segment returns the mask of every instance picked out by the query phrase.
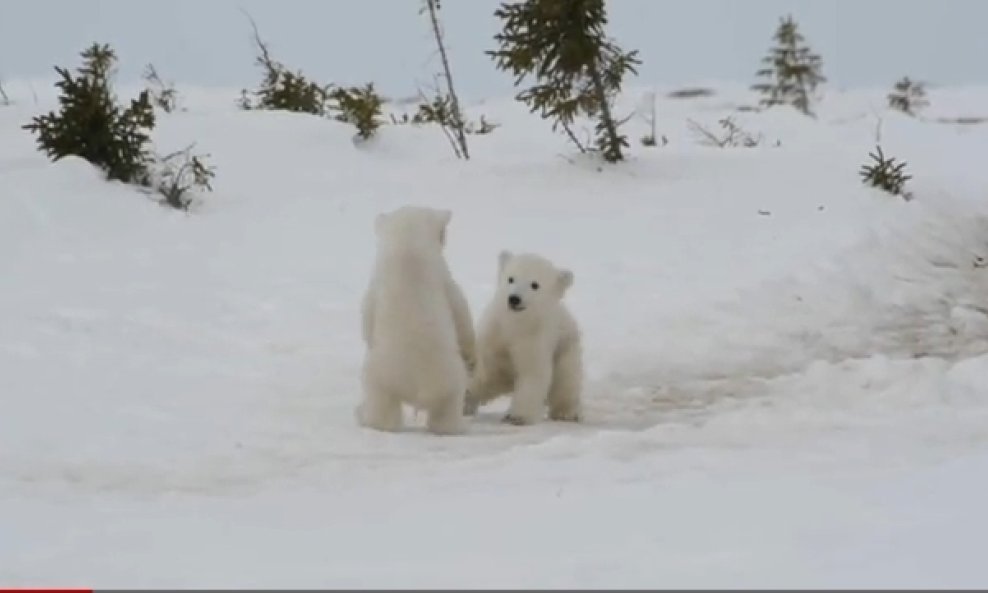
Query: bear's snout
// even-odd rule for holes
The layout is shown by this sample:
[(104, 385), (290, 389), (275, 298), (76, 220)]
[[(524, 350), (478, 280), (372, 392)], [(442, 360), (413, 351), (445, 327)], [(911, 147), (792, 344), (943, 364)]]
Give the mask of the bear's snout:
[(518, 311), (523, 309), (521, 299), (518, 295), (512, 294), (507, 298), (509, 308), (513, 310)]

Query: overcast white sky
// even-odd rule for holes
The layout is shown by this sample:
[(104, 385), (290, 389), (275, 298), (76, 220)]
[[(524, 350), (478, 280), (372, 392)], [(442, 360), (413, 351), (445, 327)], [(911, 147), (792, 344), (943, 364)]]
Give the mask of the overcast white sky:
[[(422, 0), (0, 0), (0, 78), (49, 77), (55, 64), (75, 67), (79, 50), (96, 40), (114, 45), (121, 59), (120, 80), (134, 80), (149, 60), (166, 77), (186, 83), (253, 87), (257, 81), (248, 24), (239, 7), (252, 13), (277, 59), (321, 81), (354, 84), (375, 81), (380, 89), (393, 94), (408, 93), (437, 67), (427, 22), (418, 12)], [(800, 24), (809, 44), (823, 56), (825, 72), (832, 84), (845, 87), (886, 86), (904, 74), (936, 84), (988, 83), (988, 0), (608, 0), (612, 34), (625, 49), (638, 48), (644, 61), (639, 80), (644, 83), (673, 84), (718, 80), (750, 82), (780, 16), (790, 11)], [(463, 94), (474, 98), (511, 92), (511, 75), (496, 71), (482, 51), (492, 48), (497, 25), (493, 13), (497, 0), (443, 0), (443, 14), (456, 78)]]

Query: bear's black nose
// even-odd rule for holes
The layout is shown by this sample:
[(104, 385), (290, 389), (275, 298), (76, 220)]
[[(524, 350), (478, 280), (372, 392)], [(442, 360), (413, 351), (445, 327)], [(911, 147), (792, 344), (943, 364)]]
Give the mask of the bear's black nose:
[(510, 307), (518, 307), (521, 303), (521, 298), (516, 295), (510, 295), (508, 298), (508, 303)]

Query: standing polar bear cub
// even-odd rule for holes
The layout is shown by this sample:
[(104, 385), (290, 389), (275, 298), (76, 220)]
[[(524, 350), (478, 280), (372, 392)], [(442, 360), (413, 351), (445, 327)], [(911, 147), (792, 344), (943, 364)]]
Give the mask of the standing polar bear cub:
[(499, 256), (498, 285), (494, 299), (487, 308), (478, 328), (477, 365), (468, 391), (465, 412), (472, 415), (481, 404), (510, 393), (511, 405), (503, 421), (514, 424), (533, 424), (542, 420), (546, 404), (550, 419), (575, 422), (581, 420), (582, 352), (580, 332), (576, 321), (561, 300), (574, 281), (573, 272), (556, 267), (545, 258), (532, 254), (513, 254), (504, 250)]
[(402, 403), (427, 411), (427, 430), (437, 434), (455, 434), (463, 431), (464, 398), (474, 361), (475, 336), (467, 301), (452, 276), (443, 255), (447, 227), (452, 215), (450, 211), (405, 205), (394, 212), (379, 214), (375, 221), (377, 240), (376, 262), (362, 305), (362, 331), (367, 350), (362, 373), (363, 400), (357, 410), (358, 420), (363, 426), (384, 431), (399, 431), (402, 426)]

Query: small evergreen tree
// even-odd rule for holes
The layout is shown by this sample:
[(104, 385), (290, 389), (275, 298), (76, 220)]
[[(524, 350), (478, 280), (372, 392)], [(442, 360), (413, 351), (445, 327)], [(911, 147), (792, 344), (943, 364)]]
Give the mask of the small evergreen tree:
[(361, 138), (367, 139), (374, 135), (381, 123), (382, 106), (383, 100), (376, 92), (372, 82), (363, 87), (338, 88), (330, 93), (330, 97), (335, 103), (332, 107), (337, 113), (336, 120), (355, 125)]
[(257, 109), (283, 110), (288, 111), (324, 115), (326, 110), (326, 102), (330, 96), (330, 86), (321, 86), (314, 82), (310, 81), (300, 72), (290, 72), (279, 66), (267, 69), (264, 81), (261, 86), (255, 93), (257, 101), (250, 106)]
[(146, 90), (125, 109), (120, 109), (111, 90), (110, 80), (116, 57), (114, 51), (107, 45), (94, 44), (81, 53), (84, 63), (75, 77), (62, 67), (54, 67), (61, 79), (56, 85), (61, 91), (59, 98), (60, 111), (34, 117), (24, 128), (36, 134), (39, 148), (54, 160), (73, 155), (81, 157), (103, 169), (109, 178), (126, 182), (143, 182), (150, 155), (148, 150), (149, 134), (155, 123), (153, 108)]
[(524, 0), (517, 3), (502, 3), (494, 14), (503, 22), (503, 30), (494, 37), (500, 47), (486, 53), (495, 60), (498, 69), (512, 72), (517, 87), (529, 74), (535, 77), (536, 85), (518, 94), (516, 98), (526, 104), (532, 112), (539, 111), (541, 116), (553, 119), (553, 130), (562, 127), (581, 151), (586, 150), (572, 132), (571, 126), (578, 114), (596, 118), (596, 144), (606, 161), (615, 162), (624, 159), (622, 149), (628, 146), (627, 138), (619, 133), (611, 108), (613, 98), (620, 90), (624, 75), (628, 72), (636, 73), (637, 51), (625, 52), (605, 34), (604, 28), (607, 22), (604, 0)]
[(886, 158), (880, 146), (876, 146), (876, 153), (868, 153), (874, 162), (870, 165), (863, 165), (859, 173), (862, 178), (863, 183), (876, 187), (893, 195), (901, 195), (907, 200), (911, 198), (910, 194), (902, 192), (906, 183), (912, 177), (905, 173), (906, 162), (897, 163), (895, 158)]
[(893, 92), (888, 95), (888, 104), (890, 108), (898, 110), (910, 115), (915, 116), (918, 111), (930, 104), (926, 99), (925, 87), (923, 83), (911, 80), (907, 77), (904, 77), (895, 84)]
[(757, 71), (756, 76), (767, 79), (766, 82), (753, 85), (752, 89), (764, 94), (761, 105), (768, 107), (785, 104), (791, 105), (806, 115), (813, 115), (810, 106), (812, 93), (820, 83), (825, 82), (826, 78), (821, 74), (822, 62), (820, 55), (811, 53), (810, 49), (803, 44), (804, 39), (798, 30), (797, 24), (790, 15), (782, 19), (774, 37), (777, 44), (762, 61), (767, 66)]

